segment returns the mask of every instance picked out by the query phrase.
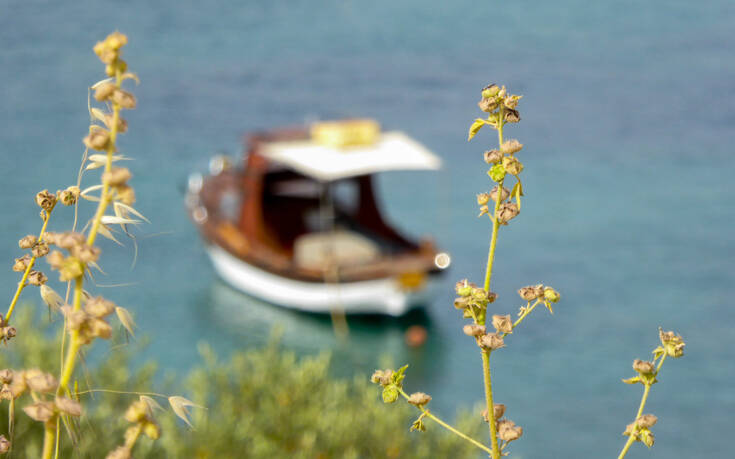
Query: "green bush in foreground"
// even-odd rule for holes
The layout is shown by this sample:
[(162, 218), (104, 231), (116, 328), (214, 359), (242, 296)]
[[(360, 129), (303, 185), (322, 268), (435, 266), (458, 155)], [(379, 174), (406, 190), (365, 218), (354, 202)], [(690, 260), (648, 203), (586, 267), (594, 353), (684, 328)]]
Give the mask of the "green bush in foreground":
[[(140, 439), (134, 457), (216, 458), (233, 457), (262, 458), (371, 458), (478, 457), (472, 445), (446, 434), (417, 439), (417, 434), (409, 432), (411, 411), (409, 406), (402, 407), (400, 414), (376, 402), (376, 395), (363, 375), (351, 380), (332, 379), (329, 373), (330, 358), (328, 354), (298, 358), (292, 353), (280, 349), (276, 339), (264, 348), (238, 352), (226, 361), (219, 361), (206, 345), (200, 346), (205, 362), (186, 377), (170, 383), (167, 390), (182, 393), (208, 409), (192, 412), (193, 431), (168, 411), (157, 414), (163, 434), (155, 443), (145, 437)], [(79, 422), (81, 435), (73, 434), (75, 446), (63, 441), (60, 457), (97, 458), (115, 448), (128, 424), (121, 415), (138, 395), (87, 391), (100, 388), (111, 391), (136, 390), (153, 387), (154, 364), (148, 364), (132, 371), (125, 350), (114, 345), (102, 358), (92, 358), (100, 364), (89, 363), (78, 391), (86, 409)], [(48, 334), (49, 330), (39, 330), (28, 306), (18, 316), (19, 323), (28, 325), (11, 348), (0, 354), (0, 368), (15, 367), (21, 362), (26, 366), (53, 367), (59, 360), (58, 338)], [(15, 457), (39, 457), (44, 430), (16, 407), (13, 453)], [(465, 432), (478, 434), (483, 425), (464, 412), (456, 422)], [(8, 417), (0, 416), (0, 428), (8, 432)]]

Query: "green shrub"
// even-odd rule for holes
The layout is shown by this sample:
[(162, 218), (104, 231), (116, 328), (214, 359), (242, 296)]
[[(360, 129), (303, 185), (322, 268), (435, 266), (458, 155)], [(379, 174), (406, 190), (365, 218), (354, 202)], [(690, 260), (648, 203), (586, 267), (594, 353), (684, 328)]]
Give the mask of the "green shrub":
[[(437, 435), (421, 437), (408, 431), (414, 414), (409, 406), (402, 406), (398, 415), (394, 408), (376, 402), (378, 396), (362, 374), (353, 380), (333, 379), (329, 373), (330, 359), (329, 354), (300, 358), (280, 348), (276, 338), (265, 348), (237, 352), (229, 360), (219, 360), (207, 345), (199, 346), (205, 362), (184, 378), (173, 378), (165, 384), (169, 393), (182, 393), (208, 409), (192, 411), (193, 431), (168, 411), (156, 414), (164, 433), (155, 443), (146, 438), (139, 439), (135, 458), (171, 457), (176, 458), (379, 458), (478, 457), (473, 446), (431, 424)], [(84, 382), (78, 389), (86, 410), (79, 422), (81, 435), (75, 435), (75, 446), (63, 441), (60, 457), (98, 458), (118, 445), (128, 423), (121, 417), (126, 408), (138, 395), (101, 392), (85, 393), (89, 388), (122, 391), (154, 387), (154, 364), (146, 364), (132, 371), (126, 347), (113, 345), (103, 356), (92, 356), (86, 367)], [(17, 342), (0, 355), (0, 368), (18, 366), (52, 368), (59, 365), (59, 339), (36, 327), (40, 321), (27, 312), (34, 308), (24, 307), (16, 319), (26, 332), (17, 336)], [(15, 416), (14, 455), (18, 457), (39, 457), (44, 429), (24, 414), (18, 405)], [(469, 434), (479, 434), (483, 426), (477, 412), (474, 419), (465, 411), (457, 421), (458, 427)], [(0, 428), (8, 432), (8, 418), (2, 416)]]

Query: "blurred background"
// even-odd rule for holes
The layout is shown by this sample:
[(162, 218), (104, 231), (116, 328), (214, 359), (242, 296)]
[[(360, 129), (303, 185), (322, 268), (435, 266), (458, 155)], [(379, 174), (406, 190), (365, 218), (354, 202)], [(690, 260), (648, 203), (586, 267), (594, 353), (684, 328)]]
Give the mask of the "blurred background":
[[(522, 303), (515, 292), (521, 286), (542, 282), (563, 293), (554, 315), (538, 309), (493, 357), (496, 400), (507, 404), (509, 416), (526, 430), (510, 457), (614, 457), (624, 442), (621, 433), (640, 401), (641, 387), (623, 385), (634, 358), (646, 359), (658, 342), (657, 327), (676, 330), (688, 341), (684, 360), (667, 361), (645, 409), (659, 416), (653, 450), (636, 445), (627, 457), (726, 457), (735, 409), (732, 288), (735, 269), (734, 193), (735, 91), (734, 3), (726, 1), (511, 2), (265, 1), (58, 2), (9, 0), (0, 5), (0, 191), (2, 207), (0, 258), (9, 264), (20, 254), (15, 240), (40, 228), (33, 196), (41, 189), (57, 190), (75, 182), (87, 127), (87, 87), (105, 76), (91, 46), (116, 28), (130, 36), (123, 56), (140, 79), (137, 109), (127, 114), (129, 132), (120, 139), (121, 152), (136, 159), (129, 163), (138, 197), (136, 208), (150, 219), (122, 249), (107, 243), (97, 290), (134, 312), (141, 334), (151, 341), (140, 361), (155, 359), (164, 370), (185, 371), (198, 363), (197, 342), (206, 341), (220, 354), (264, 344), (273, 326), (282, 326), (284, 346), (304, 355), (331, 349), (337, 375), (368, 374), (388, 356), (394, 365), (410, 363), (406, 389), (431, 393), (435, 410), (450, 419), (458, 406), (470, 407), (483, 399), (480, 358), (474, 343), (461, 333), (462, 320), (452, 306), (454, 281), (466, 277), (479, 281), (483, 274), (491, 224), (476, 217), (475, 194), (491, 188), (481, 153), (497, 143), (493, 130), (483, 130), (470, 144), (465, 139), (483, 86), (495, 81), (522, 95), (520, 124), (507, 127), (506, 136), (524, 142), (524, 213), (500, 233), (493, 284), (500, 297), (491, 312), (514, 314)], [(381, 174), (378, 192), (389, 219), (409, 235), (432, 235), (454, 261), (430, 305), (401, 319), (347, 317), (351, 331), (347, 343), (335, 339), (329, 318), (298, 313), (266, 305), (231, 290), (217, 279), (181, 201), (188, 173), (205, 170), (210, 156), (221, 151), (239, 157), (246, 131), (342, 117), (373, 117), (386, 128), (404, 130), (444, 158), (443, 171)], [(426, 345), (411, 349), (404, 342), (405, 329), (416, 323), (429, 330)], [(0, 287), (10, 299), (18, 278), (10, 271), (0, 278)], [(66, 222), (56, 217), (52, 227), (62, 229)], [(24, 298), (41, 302), (29, 288)]]

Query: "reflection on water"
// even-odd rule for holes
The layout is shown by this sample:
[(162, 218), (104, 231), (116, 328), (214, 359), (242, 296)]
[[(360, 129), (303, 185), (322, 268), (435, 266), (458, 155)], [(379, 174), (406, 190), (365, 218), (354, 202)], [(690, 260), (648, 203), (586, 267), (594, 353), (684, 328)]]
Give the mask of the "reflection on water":
[[(400, 318), (378, 315), (347, 316), (349, 331), (347, 338), (341, 339), (335, 334), (330, 315), (302, 312), (274, 305), (235, 290), (220, 280), (214, 280), (210, 286), (211, 325), (222, 333), (231, 335), (241, 342), (241, 348), (264, 345), (275, 330), (282, 335), (281, 342), (285, 348), (292, 349), (300, 354), (311, 354), (326, 350), (333, 352), (335, 372), (351, 374), (357, 369), (367, 372), (380, 362), (376, 360), (376, 356), (389, 356), (396, 363), (411, 361), (413, 365), (421, 366), (421, 355), (430, 355), (435, 360), (440, 350), (433, 335), (436, 330), (426, 308), (422, 306), (414, 309)], [(406, 330), (415, 324), (427, 330), (428, 339), (421, 348), (412, 348), (406, 344)]]

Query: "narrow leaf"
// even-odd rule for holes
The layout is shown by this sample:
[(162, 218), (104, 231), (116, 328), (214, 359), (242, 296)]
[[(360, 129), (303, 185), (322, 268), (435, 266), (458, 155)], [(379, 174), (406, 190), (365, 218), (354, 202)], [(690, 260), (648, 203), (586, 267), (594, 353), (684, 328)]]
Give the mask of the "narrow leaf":
[(139, 220), (120, 217), (116, 216), (106, 215), (101, 218), (101, 222), (104, 224), (118, 224), (122, 225), (131, 224), (138, 224), (142, 222)]
[(468, 141), (472, 139), (482, 127), (486, 124), (486, 120), (485, 120), (478, 118), (473, 122), (469, 130)]
[(165, 411), (164, 410), (164, 408), (157, 402), (152, 398), (148, 396), (142, 395), (139, 398), (148, 405), (149, 413), (153, 414), (155, 410)]
[(134, 333), (135, 323), (131, 315), (128, 310), (122, 307), (118, 306), (115, 309), (116, 314), (121, 323), (130, 334), (130, 335), (134, 337)]
[(101, 110), (97, 108), (93, 107), (91, 108), (90, 109), (90, 113), (93, 120), (95, 119), (107, 124), (106, 118), (107, 118), (105, 113)]
[(65, 303), (61, 296), (55, 291), (50, 287), (44, 284), (40, 286), (40, 294), (45, 304), (51, 309), (57, 312)]
[(89, 88), (94, 89), (105, 83), (111, 82), (115, 79), (111, 77), (112, 78), (107, 78), (99, 81), (95, 83)]
[(114, 236), (111, 231), (107, 226), (101, 224), (98, 228), (98, 233), (106, 238), (111, 240), (118, 244), (118, 245), (123, 246), (123, 244), (118, 241)]
[(134, 215), (148, 223), (151, 223), (147, 218), (132, 207), (123, 203), (116, 201), (113, 205), (117, 213), (118, 208), (123, 210), (120, 211), (121, 216), (126, 217), (130, 213)]
[(168, 398), (168, 400), (170, 405), (176, 416), (183, 420), (189, 427), (193, 429), (193, 425), (191, 423), (189, 419), (189, 412), (186, 407), (193, 407), (205, 409), (202, 406), (195, 404), (189, 400), (183, 397), (179, 396), (172, 396)]

